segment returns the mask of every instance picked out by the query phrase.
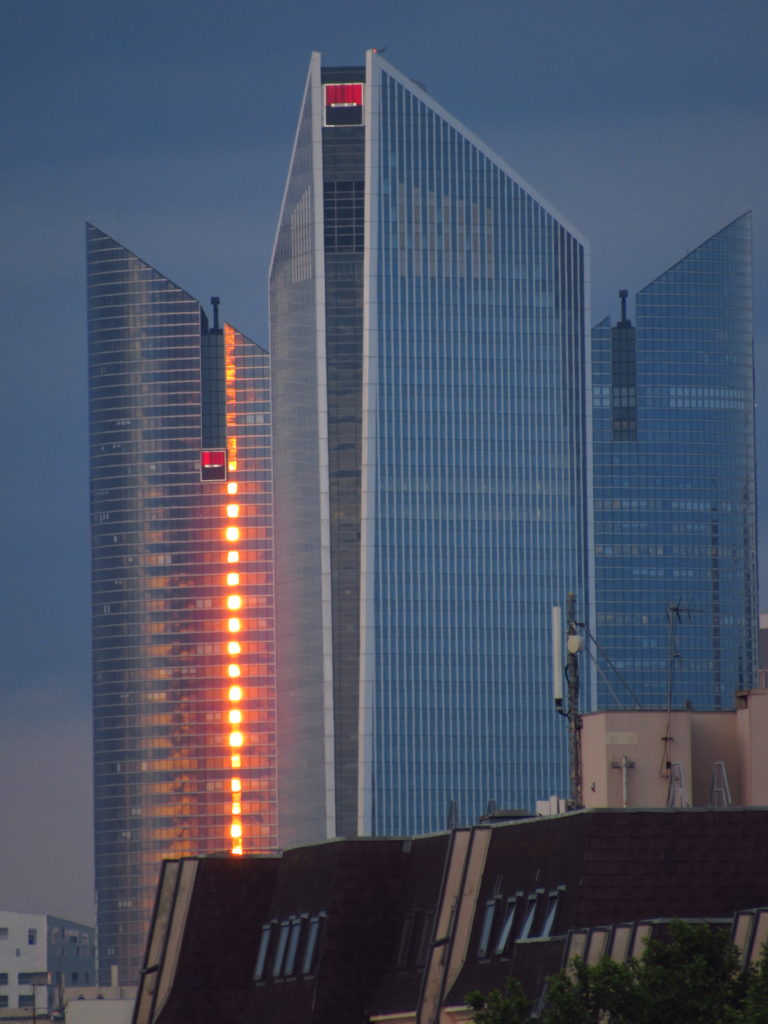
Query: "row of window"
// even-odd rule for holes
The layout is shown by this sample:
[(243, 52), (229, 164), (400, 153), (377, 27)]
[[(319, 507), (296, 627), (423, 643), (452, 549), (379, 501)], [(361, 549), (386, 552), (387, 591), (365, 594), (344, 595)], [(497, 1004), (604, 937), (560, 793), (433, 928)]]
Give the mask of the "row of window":
[[(29, 928), (27, 931), (27, 941), (28, 945), (37, 945), (37, 928)], [(7, 940), (9, 937), (9, 928), (5, 926), (0, 926), (0, 940)]]
[[(505, 900), (498, 893), (485, 903), (476, 955), (481, 960), (496, 956), (508, 956), (514, 942), (536, 937), (547, 937), (552, 934), (560, 899), (565, 889), (562, 885), (546, 894), (545, 889), (538, 889), (526, 896), (522, 891)], [(396, 970), (405, 970), (412, 962), (417, 968), (426, 965), (430, 946), (440, 938), (433, 937), (434, 911), (427, 911), (422, 915), (420, 910), (411, 910), (404, 920), (395, 962)]]
[(531, 938), (549, 937), (553, 932), (559, 904), (565, 889), (564, 885), (547, 892), (542, 888), (526, 895), (519, 891), (504, 901), (499, 893), (486, 902), (485, 909), (477, 951), (477, 959), (485, 959), (491, 956), (508, 956), (513, 943)]
[(326, 916), (324, 912), (313, 916), (307, 914), (295, 915), (281, 921), (273, 920), (262, 927), (261, 937), (253, 977), (256, 982), (264, 981), (268, 975), (275, 979), (310, 975), (314, 968), (321, 930)]
[[(39, 985), (42, 972), (18, 972), (17, 977), (17, 985)], [(6, 972), (0, 972), (0, 986), (7, 986), (9, 983), (9, 974)], [(79, 984), (79, 972), (72, 972), (70, 976), (70, 984)], [(84, 974), (84, 983), (89, 985), (90, 973), (86, 971)], [(61, 972), (56, 972), (56, 984), (63, 980)]]
[(716, 512), (744, 512), (744, 504), (710, 499), (674, 499), (667, 497), (659, 498), (633, 498), (595, 499), (594, 506), (596, 511), (622, 510), (662, 510)]
[(744, 554), (735, 547), (715, 546), (704, 544), (697, 545), (655, 544), (595, 544), (595, 554), (599, 555), (664, 556), (676, 556), (708, 558), (727, 557), (737, 559)]

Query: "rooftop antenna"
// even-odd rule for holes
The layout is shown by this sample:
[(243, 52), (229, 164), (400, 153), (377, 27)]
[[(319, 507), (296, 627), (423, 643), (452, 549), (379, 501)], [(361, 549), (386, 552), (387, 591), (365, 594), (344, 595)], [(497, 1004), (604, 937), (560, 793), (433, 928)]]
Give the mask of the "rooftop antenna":
[(661, 777), (670, 778), (673, 773), (674, 766), (671, 759), (671, 743), (673, 739), (671, 732), (671, 717), (673, 702), (673, 689), (675, 670), (682, 657), (677, 639), (677, 627), (685, 615), (689, 622), (693, 622), (691, 612), (702, 610), (685, 606), (680, 598), (676, 601), (669, 600), (666, 610), (668, 625), (668, 671), (667, 680), (666, 733), (662, 738), (664, 745), (664, 750), (660, 773)]
[(220, 297), (216, 296), (212, 296), (210, 301), (213, 308), (213, 331), (219, 331), (219, 311)]
[(583, 646), (583, 639), (577, 631), (577, 626), (583, 627), (583, 623), (576, 622), (576, 597), (571, 592), (567, 595), (566, 608), (567, 632), (567, 658), (565, 672), (567, 687), (567, 708), (563, 711), (563, 684), (559, 661), (560, 652), (561, 611), (557, 605), (552, 609), (553, 692), (556, 711), (568, 719), (569, 759), (569, 784), (570, 792), (568, 805), (571, 810), (583, 807), (581, 744), (582, 717), (579, 708), (580, 685), (578, 656)]

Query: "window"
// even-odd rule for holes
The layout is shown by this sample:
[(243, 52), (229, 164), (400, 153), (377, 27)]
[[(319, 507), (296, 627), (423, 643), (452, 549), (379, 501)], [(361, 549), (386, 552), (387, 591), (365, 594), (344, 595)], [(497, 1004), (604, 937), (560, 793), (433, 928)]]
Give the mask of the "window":
[(422, 966), (426, 963), (432, 938), (433, 924), (435, 915), (433, 909), (425, 914), (416, 960), (416, 966)]
[(272, 931), (272, 923), (262, 926), (261, 938), (258, 950), (256, 963), (253, 976), (255, 981), (260, 981), (263, 979)]
[(277, 947), (272, 967), (272, 975), (275, 979), (282, 974), (290, 924), (290, 920), (286, 920), (280, 923), (278, 937)]
[(569, 965), (577, 957), (584, 959), (589, 939), (589, 933), (586, 929), (570, 931), (566, 942), (565, 961)]
[(523, 940), (529, 938), (532, 930), (537, 908), (539, 897), (543, 894), (543, 890), (536, 890), (536, 892), (528, 896), (528, 904), (525, 917), (517, 940)]
[(477, 953), (479, 959), (487, 958), (491, 932), (497, 904), (498, 900), (494, 897), (486, 902), (485, 907)]
[(9, 1005), (9, 997), (6, 995), (0, 995), (0, 1008), (7, 1008)]
[(768, 935), (768, 913), (764, 910), (759, 910), (756, 917), (754, 929), (753, 928), (751, 951), (748, 958), (750, 964), (755, 964), (759, 959)]
[(0, 972), (0, 985), (7, 985), (8, 983), (9, 976), (7, 972)]
[(509, 951), (512, 944), (513, 934), (513, 929), (515, 921), (518, 902), (522, 899), (522, 893), (517, 893), (514, 897), (508, 898), (506, 906), (506, 915), (503, 924), (499, 933), (494, 953), (497, 955), (505, 956), (509, 955)]
[(302, 973), (306, 975), (312, 972), (315, 962), (320, 930), (324, 913), (310, 918), (302, 966)]
[(546, 916), (540, 933), (541, 937), (549, 937), (552, 933), (557, 913), (559, 902), (565, 887), (559, 887), (549, 893)]
[(302, 917), (293, 917), (290, 923), (289, 936), (284, 968), (284, 974), (287, 976), (293, 975), (294, 971), (297, 950), (300, 939), (302, 929), (303, 921)]
[(610, 936), (610, 928), (595, 928), (590, 930), (588, 947), (584, 957), (586, 963), (593, 966), (597, 964), (606, 956), (608, 943)]
[(0, 940), (3, 939), (8, 939), (8, 928), (6, 927), (0, 927)]
[(415, 920), (415, 911), (410, 911), (404, 920), (396, 960), (396, 967), (398, 970), (406, 967), (410, 950), (412, 936)]
[(36, 945), (37, 941), (37, 928), (28, 928), (28, 945)]
[(18, 1000), (18, 1004), (19, 1008), (33, 1008), (34, 1004), (35, 996), (32, 994), (25, 994), (23, 995), (19, 995)]
[(610, 947), (610, 956), (612, 960), (622, 963), (626, 962), (633, 931), (633, 925), (619, 925), (614, 927)]
[(71, 979), (71, 984), (74, 985), (78, 985), (79, 983), (79, 973), (77, 972), (72, 972)]

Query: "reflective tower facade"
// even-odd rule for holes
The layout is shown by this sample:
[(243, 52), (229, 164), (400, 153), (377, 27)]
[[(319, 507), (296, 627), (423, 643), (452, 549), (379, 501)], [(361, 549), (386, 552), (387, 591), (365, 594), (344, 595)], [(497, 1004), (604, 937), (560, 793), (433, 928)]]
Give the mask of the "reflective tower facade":
[(267, 353), (230, 326), (210, 325), (198, 301), (92, 225), (87, 228), (92, 545), (95, 828), (98, 947), (101, 984), (109, 984), (110, 967), (117, 964), (123, 984), (137, 980), (161, 860), (166, 857), (275, 848), (276, 830), (269, 360)]
[(602, 708), (637, 702), (649, 708), (671, 705), (710, 709), (732, 707), (734, 691), (753, 686), (756, 669), (756, 538), (753, 349), (751, 313), (751, 219), (748, 213), (727, 226), (637, 293), (634, 324), (625, 314), (613, 328), (607, 318), (593, 329), (593, 381), (596, 601), (596, 626), (599, 643), (619, 674), (603, 660), (597, 680), (597, 701)]
[(550, 608), (572, 590), (587, 599), (587, 465), (584, 242), (531, 188), (422, 90), (371, 51), (364, 67), (322, 68), (318, 54), (312, 58), (276, 239), (270, 279), (275, 481), (276, 659), (279, 686), (278, 747), (281, 846), (331, 835), (411, 833), (443, 828), (450, 804), (458, 821), (474, 821), (489, 803), (516, 807), (565, 788), (565, 738), (562, 724), (550, 707)]

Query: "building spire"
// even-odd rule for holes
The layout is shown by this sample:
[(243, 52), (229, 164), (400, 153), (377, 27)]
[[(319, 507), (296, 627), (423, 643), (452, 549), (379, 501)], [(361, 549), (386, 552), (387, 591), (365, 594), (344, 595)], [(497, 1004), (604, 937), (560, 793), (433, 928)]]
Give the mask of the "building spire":
[(627, 318), (627, 305), (628, 289), (620, 289), (619, 294), (621, 305), (621, 319), (620, 324), (623, 326), (629, 326), (630, 322)]

